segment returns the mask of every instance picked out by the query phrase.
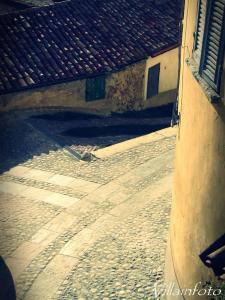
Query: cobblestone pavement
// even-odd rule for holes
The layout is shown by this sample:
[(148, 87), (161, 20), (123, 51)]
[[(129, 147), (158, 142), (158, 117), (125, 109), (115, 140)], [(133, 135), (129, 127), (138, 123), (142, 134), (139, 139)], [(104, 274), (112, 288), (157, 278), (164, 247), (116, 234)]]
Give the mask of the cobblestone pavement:
[[(5, 141), (6, 147), (0, 150), (7, 158), (2, 165), (0, 179), (0, 252), (11, 270), (15, 281), (18, 299), (27, 300), (64, 299), (68, 300), (147, 299), (154, 299), (154, 283), (160, 288), (163, 283), (164, 260), (169, 219), (171, 194), (171, 182), (175, 133), (169, 128), (161, 131), (158, 139), (137, 145), (131, 149), (115, 154), (103, 159), (97, 159), (90, 162), (78, 161), (23, 121), (14, 118), (8, 130), (18, 132), (16, 141)], [(7, 134), (2, 135), (7, 139)]]

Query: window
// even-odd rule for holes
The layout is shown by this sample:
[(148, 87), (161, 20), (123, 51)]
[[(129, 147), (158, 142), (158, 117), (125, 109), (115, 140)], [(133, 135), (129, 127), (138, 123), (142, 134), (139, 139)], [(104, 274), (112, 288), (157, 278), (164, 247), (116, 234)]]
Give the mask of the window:
[(219, 92), (220, 85), (220, 81), (221, 73), (223, 65), (224, 49), (224, 43), (225, 39), (224, 35), (225, 31), (225, 0), (199, 0), (198, 15), (195, 36), (195, 40), (194, 51), (193, 56), (197, 63), (199, 67), (199, 73), (202, 78), (217, 92)]
[(86, 82), (86, 101), (92, 101), (105, 98), (105, 75), (101, 76), (100, 76), (93, 78), (87, 79)]
[(148, 74), (147, 91), (147, 98), (153, 97), (154, 96), (158, 94), (159, 82), (160, 68), (160, 64), (156, 64), (156, 65), (150, 68), (149, 67)]

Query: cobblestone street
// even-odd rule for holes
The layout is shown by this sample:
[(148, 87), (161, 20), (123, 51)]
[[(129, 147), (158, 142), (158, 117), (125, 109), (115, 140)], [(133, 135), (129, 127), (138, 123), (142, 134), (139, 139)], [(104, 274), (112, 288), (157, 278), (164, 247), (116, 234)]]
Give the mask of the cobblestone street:
[[(65, 300), (112, 300), (121, 299), (134, 300), (155, 299), (154, 286), (156, 282), (159, 289), (163, 283), (165, 254), (170, 212), (172, 174), (175, 139), (175, 130), (171, 128), (164, 129), (146, 136), (127, 148), (126, 142), (116, 151), (105, 148), (101, 154), (96, 150), (96, 159), (89, 162), (76, 160), (69, 152), (61, 148), (23, 120), (10, 117), (7, 121), (7, 130), (3, 131), (1, 143), (5, 147), (1, 149), (0, 202), (0, 253), (6, 261), (13, 275), (15, 282), (18, 300), (45, 300), (50, 299)], [(1, 120), (1, 129), (6, 121), (4, 116)]]

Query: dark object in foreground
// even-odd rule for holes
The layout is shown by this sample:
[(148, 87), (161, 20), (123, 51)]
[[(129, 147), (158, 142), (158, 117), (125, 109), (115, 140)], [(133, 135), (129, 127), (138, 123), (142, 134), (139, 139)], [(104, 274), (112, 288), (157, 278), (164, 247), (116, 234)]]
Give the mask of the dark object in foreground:
[(217, 276), (221, 279), (225, 280), (225, 234), (224, 234), (211, 245), (203, 252), (200, 254), (200, 258), (207, 267), (212, 268), (213, 272)]
[(148, 134), (154, 131), (162, 129), (168, 126), (167, 124), (163, 125), (144, 125), (132, 124), (124, 125), (120, 124), (120, 125), (109, 126), (95, 127), (79, 127), (70, 129), (63, 132), (62, 131), (62, 135), (66, 135), (70, 136), (87, 138), (96, 137), (110, 136), (131, 135), (137, 136), (141, 135)]
[(0, 257), (0, 300), (16, 300), (16, 293), (13, 279), (10, 271), (8, 267), (4, 261), (2, 257)]

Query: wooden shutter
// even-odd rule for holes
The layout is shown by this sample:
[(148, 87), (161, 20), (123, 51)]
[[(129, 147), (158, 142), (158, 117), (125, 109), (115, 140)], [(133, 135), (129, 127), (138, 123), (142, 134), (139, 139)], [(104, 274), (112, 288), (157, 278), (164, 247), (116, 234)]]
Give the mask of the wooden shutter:
[(156, 64), (156, 65), (150, 68), (149, 67), (148, 74), (147, 93), (147, 98), (153, 97), (154, 96), (158, 94), (159, 85), (160, 69), (160, 64)]
[(195, 37), (194, 56), (196, 62), (200, 64), (201, 53), (203, 41), (204, 32), (206, 15), (207, 5), (207, 0), (199, 0), (198, 9), (198, 15), (196, 28)]
[(92, 101), (105, 98), (105, 75), (93, 78), (91, 78), (86, 80), (86, 101)]
[(212, 0), (209, 10), (209, 16), (207, 20), (206, 29), (206, 33), (204, 39), (204, 50), (202, 54), (200, 72), (204, 79), (206, 79), (209, 84), (218, 91), (219, 87), (220, 75), (223, 62), (224, 48), (224, 30), (225, 22), (224, 24), (225, 8), (225, 0)]

